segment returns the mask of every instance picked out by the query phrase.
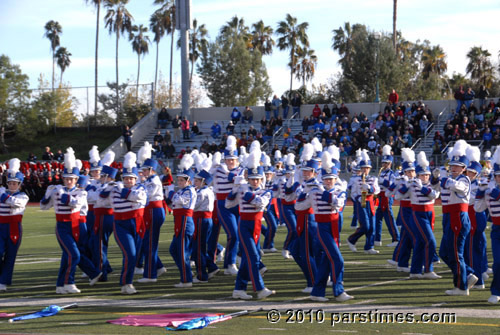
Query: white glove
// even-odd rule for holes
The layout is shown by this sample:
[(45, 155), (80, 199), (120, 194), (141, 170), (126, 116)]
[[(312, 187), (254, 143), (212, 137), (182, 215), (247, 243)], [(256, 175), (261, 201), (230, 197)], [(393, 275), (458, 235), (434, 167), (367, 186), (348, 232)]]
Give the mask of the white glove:
[(440, 170), (440, 178), (444, 178), (448, 177), (448, 173), (444, 167), (441, 167)]
[(440, 178), (441, 172), (440, 174), (440, 170), (439, 168), (435, 168), (432, 172), (432, 176), (435, 178)]
[(238, 176), (234, 177), (234, 182), (233, 180), (234, 185), (239, 185), (244, 184), (245, 179), (244, 176), (240, 175), (236, 175)]
[(169, 185), (166, 188), (166, 194), (168, 195), (171, 191), (175, 191), (175, 185), (173, 184)]
[(421, 181), (418, 177), (413, 179), (413, 183), (414, 187), (418, 190), (422, 188), (422, 183)]
[(488, 187), (488, 186), (487, 182), (486, 184), (481, 184), (478, 186), (478, 190), (481, 191), (486, 191)]
[(483, 168), (482, 173), (483, 176), (488, 177), (490, 175), (491, 171), (489, 168)]
[(409, 180), (409, 177), (406, 175), (405, 175), (401, 178), (406, 182), (410, 181)]
[(369, 191), (370, 189), (370, 185), (365, 183), (366, 184), (362, 184), (361, 187), (361, 189), (364, 191)]

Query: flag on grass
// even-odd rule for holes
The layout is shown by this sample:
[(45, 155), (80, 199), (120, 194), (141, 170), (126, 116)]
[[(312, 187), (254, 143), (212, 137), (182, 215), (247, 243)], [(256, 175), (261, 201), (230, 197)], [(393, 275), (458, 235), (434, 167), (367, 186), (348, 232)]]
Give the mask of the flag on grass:
[(25, 315), (22, 315), (8, 320), (11, 322), (26, 320), (39, 318), (51, 316), (55, 315), (60, 311), (64, 309), (72, 308), (77, 307), (77, 304), (72, 304), (64, 306), (61, 307), (57, 305), (51, 305), (47, 307), (40, 311)]

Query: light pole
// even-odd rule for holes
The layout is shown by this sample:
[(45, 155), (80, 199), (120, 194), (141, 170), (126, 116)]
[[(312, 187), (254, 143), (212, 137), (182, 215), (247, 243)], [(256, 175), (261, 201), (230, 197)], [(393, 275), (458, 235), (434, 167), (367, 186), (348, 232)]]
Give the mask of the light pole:
[(378, 62), (380, 50), (380, 45), (381, 33), (379, 32), (375, 32), (373, 35), (374, 39), (375, 39), (377, 44), (376, 55), (376, 93), (375, 102), (378, 103), (380, 102), (379, 91), (379, 62)]

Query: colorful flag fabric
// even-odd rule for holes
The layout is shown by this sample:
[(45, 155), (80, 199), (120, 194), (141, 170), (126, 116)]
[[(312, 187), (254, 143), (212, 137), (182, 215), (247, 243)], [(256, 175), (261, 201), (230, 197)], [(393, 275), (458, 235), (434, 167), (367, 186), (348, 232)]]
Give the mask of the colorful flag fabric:
[(50, 305), (41, 311), (26, 315), (24, 315), (10, 319), (9, 322), (13, 322), (17, 321), (33, 319), (51, 316), (56, 315), (59, 311), (63, 309), (59, 306), (55, 305)]
[(140, 326), (163, 327), (177, 327), (182, 324), (188, 321), (199, 318), (208, 317), (218, 317), (223, 315), (217, 313), (171, 313), (167, 314), (143, 315), (130, 315), (114, 320), (110, 320), (106, 322), (119, 325), (134, 326)]
[(16, 315), (16, 313), (6, 313), (2, 312), (1, 314), (0, 312), (0, 318), (12, 317)]

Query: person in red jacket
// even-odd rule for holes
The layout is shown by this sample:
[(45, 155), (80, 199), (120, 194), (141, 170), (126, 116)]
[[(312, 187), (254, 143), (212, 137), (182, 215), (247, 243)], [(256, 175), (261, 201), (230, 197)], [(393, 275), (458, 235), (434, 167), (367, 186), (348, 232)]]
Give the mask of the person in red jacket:
[(312, 117), (316, 119), (318, 119), (320, 116), (322, 111), (318, 104), (316, 104), (312, 111)]
[(392, 91), (389, 95), (388, 100), (390, 104), (391, 104), (394, 110), (396, 109), (398, 101), (399, 101), (399, 96), (396, 92), (395, 89), (392, 89)]

